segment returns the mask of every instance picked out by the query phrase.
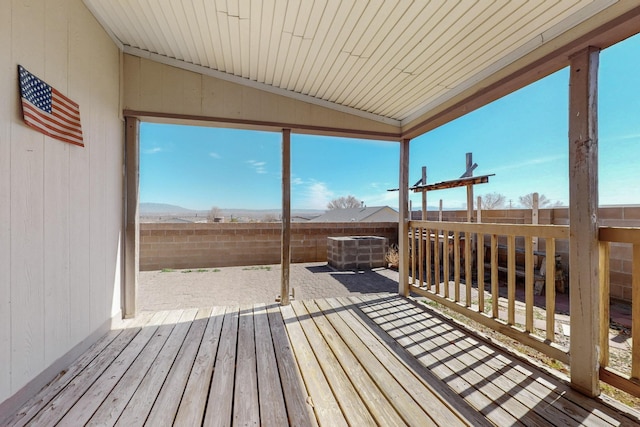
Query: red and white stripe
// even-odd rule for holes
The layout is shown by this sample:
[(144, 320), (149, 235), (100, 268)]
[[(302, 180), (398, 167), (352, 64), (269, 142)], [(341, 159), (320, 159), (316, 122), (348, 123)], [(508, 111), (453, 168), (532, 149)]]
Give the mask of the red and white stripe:
[(22, 98), (22, 102), (24, 119), (26, 124), (53, 138), (76, 145), (84, 146), (81, 126), (79, 105), (52, 88), (52, 113), (48, 113), (36, 107), (26, 99)]

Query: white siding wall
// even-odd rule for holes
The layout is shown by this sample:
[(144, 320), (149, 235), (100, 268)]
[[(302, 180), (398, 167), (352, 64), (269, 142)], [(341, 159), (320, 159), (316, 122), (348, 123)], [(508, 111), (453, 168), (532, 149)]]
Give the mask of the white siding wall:
[[(120, 308), (120, 249), (122, 226), (122, 176), (123, 124), (119, 118), (119, 93), (120, 53), (80, 0), (7, 0), (0, 3), (0, 404), (119, 312)], [(57, 141), (26, 127), (22, 121), (17, 80), (18, 63), (80, 104), (85, 144), (84, 148)]]

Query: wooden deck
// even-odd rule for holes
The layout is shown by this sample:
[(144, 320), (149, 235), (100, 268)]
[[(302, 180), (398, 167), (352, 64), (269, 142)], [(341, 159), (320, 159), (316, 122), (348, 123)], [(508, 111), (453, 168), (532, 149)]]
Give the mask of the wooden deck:
[(292, 302), (291, 306), (263, 305), (168, 311), (144, 314), (106, 335), (8, 421), (10, 425), (153, 425), (293, 425), (297, 426), (440, 425), (564, 425), (636, 425), (637, 421), (602, 403), (572, 391), (566, 384), (466, 333), (425, 308), (394, 294)]

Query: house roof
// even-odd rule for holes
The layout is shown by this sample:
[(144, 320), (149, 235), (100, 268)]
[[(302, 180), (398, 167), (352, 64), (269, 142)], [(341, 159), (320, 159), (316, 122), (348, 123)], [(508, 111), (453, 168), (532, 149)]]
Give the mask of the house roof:
[(326, 213), (318, 217), (311, 219), (310, 222), (357, 222), (364, 221), (369, 218), (380, 212), (386, 211), (393, 212), (397, 217), (397, 212), (393, 209), (387, 206), (378, 206), (376, 207), (363, 207), (355, 208), (335, 209), (327, 211)]
[[(636, 20), (639, 14), (637, 2), (609, 0), (465, 1), (434, 0), (430, 1), (292, 0), (163, 1), (122, 0), (118, 1), (84, 0), (85, 4), (124, 52), (312, 103), (400, 126), (413, 132), (424, 131), (420, 126), (428, 117), (433, 119), (460, 100), (499, 85), (502, 90), (516, 90), (516, 84), (506, 85), (500, 80), (527, 71), (531, 81), (566, 65), (571, 51), (587, 45), (605, 33), (603, 26), (629, 14)], [(609, 44), (630, 35), (616, 35)], [(553, 62), (554, 51), (563, 60)], [(518, 81), (520, 87), (529, 82)]]

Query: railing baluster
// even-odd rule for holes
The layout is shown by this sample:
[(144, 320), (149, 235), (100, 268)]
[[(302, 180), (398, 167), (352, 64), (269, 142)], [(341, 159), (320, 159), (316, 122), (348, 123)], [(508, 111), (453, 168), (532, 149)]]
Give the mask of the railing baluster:
[(490, 249), (491, 263), (491, 282), (492, 304), (492, 317), (497, 319), (499, 316), (499, 291), (498, 258), (498, 253), (497, 246), (498, 236), (495, 234), (491, 234), (491, 245)]
[(425, 231), (424, 243), (425, 247), (425, 254), (426, 262), (425, 260), (426, 269), (425, 274), (426, 272), (426, 285), (428, 290), (431, 290), (432, 286), (431, 261), (431, 240), (430, 236), (431, 234), (431, 230), (427, 228)]
[(471, 307), (472, 299), (472, 261), (471, 256), (472, 242), (471, 233), (467, 231), (464, 235), (464, 249), (465, 277), (465, 287), (466, 291), (465, 298), (465, 307)]
[(526, 312), (525, 331), (530, 333), (534, 331), (533, 319), (534, 297), (534, 278), (533, 255), (533, 241), (531, 236), (525, 236), (525, 314)]
[(415, 227), (410, 227), (410, 242), (409, 247), (410, 245), (411, 261), (411, 275), (412, 277), (411, 284), (415, 286), (416, 280), (416, 258), (415, 237), (416, 231)]
[(421, 226), (418, 230), (417, 245), (418, 243), (418, 267), (419, 287), (424, 287), (424, 266), (423, 259), (424, 261), (423, 238), (423, 232), (424, 230)]
[(554, 238), (546, 238), (545, 243), (546, 262), (545, 283), (546, 313), (546, 339), (552, 342), (555, 342), (555, 302), (556, 298), (555, 275), (555, 262), (556, 242)]
[(443, 232), (443, 272), (444, 294), (445, 298), (449, 298), (449, 283), (450, 273), (451, 247), (451, 241), (449, 238), (449, 231), (445, 229)]
[(632, 308), (632, 363), (631, 376), (636, 379), (640, 379), (640, 243), (634, 243), (632, 246)]
[(515, 235), (508, 235), (507, 262), (507, 277), (508, 275), (507, 284), (508, 304), (507, 323), (511, 325), (515, 325), (515, 299), (516, 293), (515, 270), (516, 266), (515, 253)]
[[(435, 229), (434, 232), (434, 265), (435, 287), (435, 293), (439, 294), (441, 290), (440, 281), (441, 283), (440, 270), (440, 237), (439, 239), (440, 230)], [(429, 238), (430, 241), (430, 235)]]
[(601, 366), (605, 367), (609, 365), (609, 339), (610, 317), (610, 242), (599, 241), (599, 266), (600, 276), (599, 274), (600, 288), (600, 358), (599, 362)]
[(460, 240), (460, 234), (458, 231), (454, 231), (454, 293), (454, 299), (456, 303), (460, 301)]
[(481, 232), (477, 236), (477, 244), (476, 248), (477, 252), (477, 281), (478, 303), (478, 311), (482, 313), (484, 310), (484, 236)]

